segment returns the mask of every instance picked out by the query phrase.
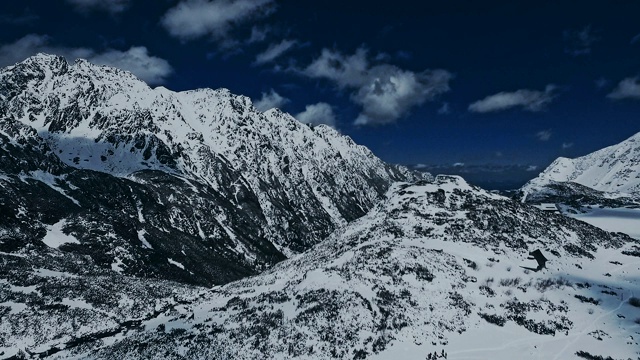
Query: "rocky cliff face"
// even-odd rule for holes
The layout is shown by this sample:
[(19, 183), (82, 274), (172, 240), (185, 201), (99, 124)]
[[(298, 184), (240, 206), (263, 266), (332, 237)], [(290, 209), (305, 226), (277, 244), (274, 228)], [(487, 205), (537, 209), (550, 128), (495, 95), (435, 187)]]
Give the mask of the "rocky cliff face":
[[(100, 267), (125, 274), (203, 284), (221, 284), (260, 271), (289, 256), (308, 249), (337, 228), (361, 216), (378, 201), (394, 180), (415, 180), (424, 176), (383, 162), (366, 149), (327, 126), (310, 127), (275, 109), (263, 114), (255, 109), (248, 98), (235, 95), (224, 89), (205, 89), (176, 93), (163, 88), (152, 89), (129, 73), (80, 60), (71, 66), (63, 58), (41, 54), (0, 71), (0, 146), (2, 153), (0, 205), (5, 216), (0, 220), (3, 234), (2, 251), (23, 255), (35, 248), (44, 253), (87, 255)], [(47, 236), (63, 236), (61, 243), (43, 241)]]

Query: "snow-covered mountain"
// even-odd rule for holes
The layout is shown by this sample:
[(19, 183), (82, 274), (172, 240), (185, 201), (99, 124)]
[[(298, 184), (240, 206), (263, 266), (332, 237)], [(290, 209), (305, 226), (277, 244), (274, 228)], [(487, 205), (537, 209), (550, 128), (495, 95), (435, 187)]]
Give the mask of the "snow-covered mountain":
[(556, 182), (572, 182), (586, 186), (596, 190), (608, 193), (610, 197), (631, 196), (640, 199), (640, 132), (618, 144), (613, 145), (581, 157), (573, 159), (563, 158), (558, 158), (537, 177), (528, 182), (521, 190), (525, 193), (532, 193), (540, 191), (547, 185)]
[(365, 214), (384, 194), (392, 182), (430, 178), (381, 161), (365, 148), (326, 126), (309, 127), (277, 109), (259, 113), (247, 97), (233, 95), (226, 89), (174, 92), (161, 87), (152, 89), (128, 72), (79, 60), (70, 66), (62, 57), (41, 54), (0, 70), (0, 161), (1, 251), (15, 255), (34, 254), (87, 255), (101, 268), (126, 274), (204, 284), (224, 283), (258, 272), (287, 257), (307, 249), (341, 226)]
[[(72, 65), (55, 56), (38, 55), (0, 72), (0, 358), (173, 359), (254, 359), (261, 358), (350, 359), (427, 358), (427, 354), (447, 352), (449, 359), (462, 358), (531, 359), (610, 356), (623, 359), (639, 357), (637, 306), (640, 302), (640, 243), (624, 234), (610, 233), (576, 220), (542, 211), (472, 186), (459, 177), (419, 175), (385, 163), (331, 128), (306, 126), (278, 110), (260, 113), (247, 98), (220, 89), (175, 93), (163, 88), (152, 89), (126, 72), (79, 61)], [(547, 268), (537, 272), (527, 253), (539, 248), (548, 259)]]
[[(447, 353), (449, 359), (470, 358), (514, 359), (595, 357), (634, 358), (639, 356), (637, 308), (628, 299), (640, 295), (638, 241), (621, 234), (613, 234), (564, 216), (544, 213), (534, 208), (468, 185), (459, 177), (438, 176), (433, 182), (397, 183), (367, 215), (343, 227), (306, 252), (279, 263), (262, 274), (208, 290), (167, 283), (149, 283), (149, 299), (138, 306), (131, 305), (142, 298), (141, 291), (117, 292), (106, 298), (94, 295), (93, 287), (78, 287), (79, 278), (37, 267), (27, 271), (31, 275), (11, 278), (2, 287), (6, 309), (0, 326), (5, 354), (28, 354), (39, 356), (112, 359), (131, 358), (203, 359), (299, 358), (310, 359), (423, 359), (434, 352)], [(534, 272), (535, 262), (527, 259), (528, 252), (540, 248), (549, 261), (545, 270)], [(125, 288), (138, 288), (135, 278), (119, 277)], [(85, 277), (90, 284), (107, 281), (97, 276)], [(172, 295), (167, 297), (165, 288), (173, 286)], [(49, 288), (65, 290), (50, 294)]]

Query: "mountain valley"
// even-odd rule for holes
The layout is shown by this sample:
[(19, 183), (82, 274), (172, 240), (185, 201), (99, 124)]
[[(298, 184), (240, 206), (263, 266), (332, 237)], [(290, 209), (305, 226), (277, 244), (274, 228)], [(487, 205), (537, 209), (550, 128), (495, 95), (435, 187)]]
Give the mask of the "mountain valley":
[[(435, 352), (451, 359), (488, 358), (498, 359), (535, 358), (640, 359), (640, 238), (619, 232), (610, 232), (571, 217), (539, 210), (531, 203), (558, 203), (564, 214), (580, 217), (599, 207), (632, 209), (638, 205), (638, 134), (620, 145), (574, 160), (560, 159), (510, 199), (469, 184), (461, 176), (433, 175), (386, 163), (330, 126), (310, 126), (277, 109), (258, 111), (249, 99), (223, 89), (174, 92), (162, 87), (151, 88), (128, 72), (79, 60), (70, 65), (62, 57), (40, 54), (0, 71), (0, 358), (103, 359), (254, 359), (265, 358), (338, 359), (425, 359)], [(549, 261), (541, 269), (530, 255), (539, 249)]]

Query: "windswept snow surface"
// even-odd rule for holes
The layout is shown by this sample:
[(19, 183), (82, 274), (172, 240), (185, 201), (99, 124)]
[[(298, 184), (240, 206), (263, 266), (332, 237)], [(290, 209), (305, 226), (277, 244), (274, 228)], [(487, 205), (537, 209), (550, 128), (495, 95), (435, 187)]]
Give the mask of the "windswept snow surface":
[(185, 269), (184, 265), (179, 262), (172, 260), (174, 259), (169, 258), (167, 259), (169, 263), (183, 270)]
[[(640, 357), (638, 309), (628, 303), (629, 298), (640, 295), (640, 258), (621, 252), (634, 250), (638, 242), (622, 234), (611, 234), (582, 222), (554, 214), (548, 214), (468, 185), (460, 178), (438, 176), (434, 183), (397, 184), (388, 193), (387, 198), (364, 217), (342, 228), (307, 252), (280, 263), (263, 274), (203, 292), (200, 298), (174, 307), (144, 321), (138, 329), (83, 347), (68, 348), (55, 355), (60, 358), (68, 357), (114, 359), (118, 358), (217, 359), (297, 358), (306, 359), (425, 359), (428, 353), (445, 351), (450, 359), (570, 359), (580, 350), (596, 356), (626, 359)], [(534, 249), (541, 249), (549, 260), (547, 268), (537, 272), (530, 269), (538, 265), (527, 254)]]
[(46, 245), (52, 248), (58, 248), (62, 245), (69, 243), (73, 243), (78, 244), (80, 243), (74, 236), (65, 234), (63, 231), (63, 228), (65, 224), (65, 220), (61, 220), (49, 228), (46, 235), (42, 240)]

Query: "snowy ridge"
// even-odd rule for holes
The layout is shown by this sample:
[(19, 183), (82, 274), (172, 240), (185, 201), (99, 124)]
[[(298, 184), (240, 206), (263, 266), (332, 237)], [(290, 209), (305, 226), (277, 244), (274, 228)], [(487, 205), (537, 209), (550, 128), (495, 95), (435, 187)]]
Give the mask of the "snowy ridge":
[[(579, 351), (617, 358), (634, 358), (640, 355), (633, 306), (626, 301), (640, 292), (640, 284), (634, 275), (640, 268), (640, 261), (631, 254), (637, 242), (624, 235), (608, 233), (578, 221), (557, 215), (550, 215), (468, 185), (461, 178), (438, 176), (433, 183), (422, 182), (396, 184), (387, 194), (387, 198), (363, 217), (339, 230), (307, 252), (282, 262), (260, 275), (202, 292), (200, 296), (144, 318), (138, 328), (79, 345), (69, 346), (58, 340), (60, 350), (54, 357), (99, 358), (103, 359), (157, 357), (176, 359), (232, 358), (237, 359), (271, 358), (352, 359), (425, 358), (428, 353), (446, 351), (449, 359), (480, 358), (513, 359), (514, 353), (523, 359), (570, 359)], [(536, 263), (527, 259), (528, 251), (540, 248), (549, 259), (547, 269), (537, 272), (527, 269)]]
[[(249, 98), (232, 94), (227, 89), (174, 92), (162, 87), (151, 88), (128, 72), (79, 60), (70, 65), (61, 57), (40, 54), (15, 65), (0, 70), (0, 136), (2, 197), (9, 204), (8, 217), (0, 219), (0, 230), (12, 234), (10, 252), (26, 251), (32, 244), (42, 251), (90, 253), (101, 267), (124, 273), (201, 284), (220, 284), (256, 273), (287, 257), (304, 251), (327, 236), (335, 229), (363, 215), (379, 200), (394, 181), (412, 181), (431, 177), (382, 162), (367, 149), (326, 126), (309, 127), (276, 109), (263, 113), (254, 108)], [(76, 237), (78, 243), (64, 243), (58, 248), (41, 248), (29, 239), (42, 239), (53, 224), (63, 224), (60, 233)], [(170, 264), (168, 259), (182, 264), (184, 269)]]
[[(104, 66), (97, 66), (80, 59), (72, 66), (59, 57), (41, 54), (0, 71), (0, 110), (4, 115), (34, 128), (63, 162), (72, 167), (105, 172), (122, 178), (140, 170), (157, 170), (178, 174), (206, 184), (216, 190), (229, 186), (227, 179), (219, 177), (220, 167), (229, 167), (240, 175), (234, 182), (248, 188), (256, 195), (270, 226), (267, 235), (271, 241), (291, 252), (301, 251), (327, 234), (321, 231), (314, 237), (319, 228), (333, 228), (363, 215), (380, 197), (392, 181), (415, 179), (419, 176), (383, 163), (364, 147), (356, 145), (348, 138), (325, 126), (312, 129), (279, 110), (272, 110), (263, 114), (254, 108), (249, 98), (232, 94), (226, 89), (202, 89), (176, 93), (162, 87), (152, 89), (129, 73)], [(312, 216), (321, 219), (309, 239), (300, 239), (296, 229), (289, 231), (291, 217), (301, 219)], [(288, 203), (292, 210), (273, 208), (275, 202)]]
[(557, 159), (536, 178), (528, 182), (521, 190), (532, 192), (538, 191), (546, 185), (555, 182), (574, 182), (601, 191), (610, 193), (617, 197), (627, 195), (640, 197), (640, 133), (639, 133), (618, 144), (610, 146), (579, 158), (571, 159), (561, 157)]

